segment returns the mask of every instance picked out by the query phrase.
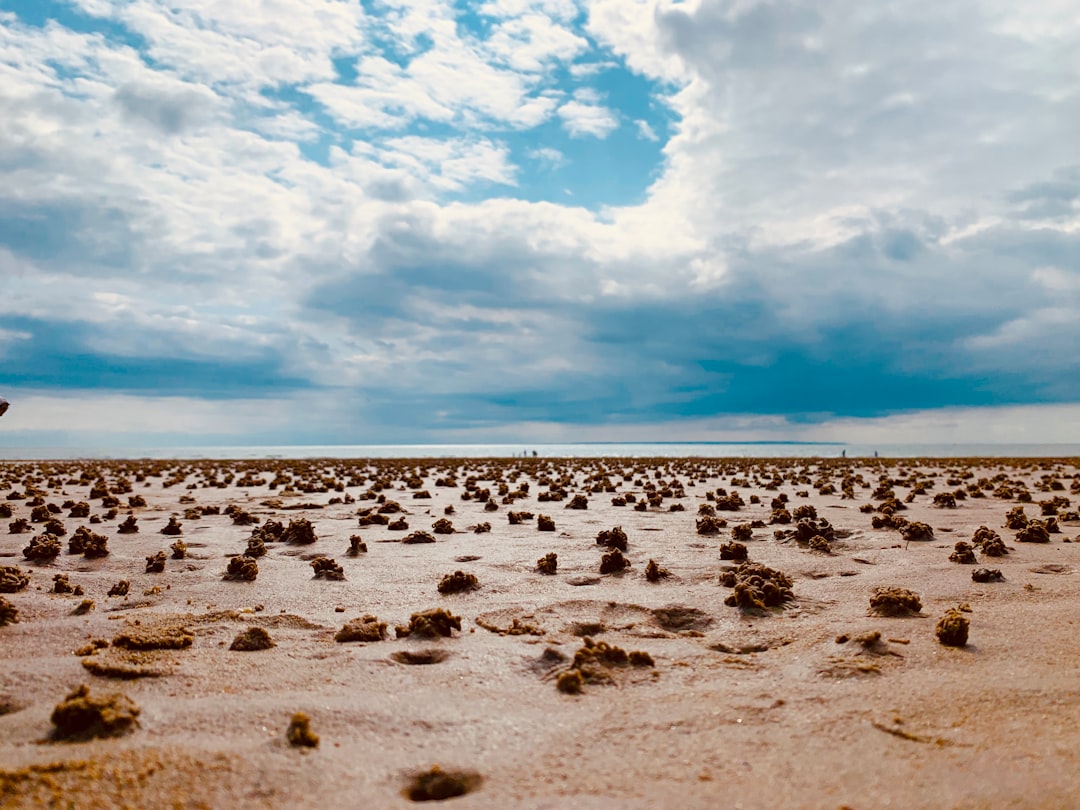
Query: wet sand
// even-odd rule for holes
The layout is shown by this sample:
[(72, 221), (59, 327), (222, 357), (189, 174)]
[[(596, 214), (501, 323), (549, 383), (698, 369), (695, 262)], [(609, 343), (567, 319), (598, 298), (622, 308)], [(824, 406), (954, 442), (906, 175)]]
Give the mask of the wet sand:
[[(12, 511), (0, 521), (0, 566), (15, 566), (30, 582), (4, 597), (19, 621), (0, 627), (0, 807), (407, 807), (414, 778), (436, 766), (468, 776), (454, 807), (1080, 807), (1080, 700), (1076, 686), (1079, 651), (1080, 481), (1076, 460), (996, 460), (468, 459), (463, 461), (7, 462), (0, 465), (0, 502)], [(95, 695), (123, 692), (139, 709), (135, 728), (120, 736), (82, 741), (54, 741), (53, 708), (82, 683)], [(773, 608), (729, 606), (735, 590), (719, 581), (740, 562), (721, 559), (721, 546), (740, 540), (750, 560), (789, 577), (792, 598)], [(949, 561), (957, 541), (971, 542), (980, 525), (997, 531), (1009, 553), (967, 564)], [(413, 614), (438, 607), (461, 619), (449, 637), (396, 637)], [(922, 602), (918, 615), (887, 617), (869, 611), (877, 587), (910, 588)], [(906, 540), (898, 528), (871, 528), (888, 491), (905, 508), (894, 515), (932, 527), (932, 538)], [(62, 523), (61, 553), (52, 560), (24, 560), (23, 549), (46, 531), (34, 504)], [(1049, 542), (1020, 542), (1005, 518), (1020, 505), (1029, 519), (1058, 512)], [(625, 530), (627, 570), (603, 576), (597, 534), (618, 526)], [(254, 581), (224, 578), (232, 556), (244, 553), (254, 529), (267, 538)], [(936, 621), (954, 607), (971, 623), (967, 646), (945, 647), (935, 636)], [(369, 616), (386, 625), (383, 641), (335, 641), (344, 624)], [(68, 553), (78, 526), (107, 538), (108, 556)], [(310, 520), (315, 542), (281, 542), (266, 525)], [(308, 715), (318, 746), (290, 745), (285, 732), (297, 711)], [(778, 496), (789, 513), (812, 505), (816, 524), (770, 523)], [(274, 645), (254, 652), (229, 649), (236, 636), (262, 628)], [(317, 577), (310, 561), (321, 554), (337, 562), (345, 579)], [(602, 643), (638, 655), (633, 661), (579, 653)], [(408, 528), (361, 524), (359, 513), (373, 508)], [(727, 523), (712, 534), (697, 533), (702, 507)], [(465, 590), (440, 594), (440, 581), (459, 570)], [(83, 595), (50, 593), (59, 572)], [(976, 583), (972, 571), (999, 568), (1003, 581)], [(538, 559), (556, 553), (556, 574), (537, 572)], [(671, 574), (651, 582), (644, 576), (650, 559)], [(163, 572), (147, 573), (147, 558), (165, 552)], [(360, 535), (368, 551), (347, 555), (353, 535)], [(106, 595), (121, 579), (130, 583), (126, 597)], [(538, 531), (538, 516), (553, 518), (555, 531)], [(436, 542), (401, 542), (421, 530)], [(173, 559), (171, 544), (186, 543), (186, 557)], [(440, 518), (450, 520), (454, 533), (435, 532)], [(21, 518), (30, 523), (25, 533), (7, 532)], [(160, 534), (173, 516), (181, 534)], [(509, 512), (533, 513), (514, 525)], [(588, 508), (566, 508), (582, 495)], [(580, 674), (581, 693), (566, 686)]]

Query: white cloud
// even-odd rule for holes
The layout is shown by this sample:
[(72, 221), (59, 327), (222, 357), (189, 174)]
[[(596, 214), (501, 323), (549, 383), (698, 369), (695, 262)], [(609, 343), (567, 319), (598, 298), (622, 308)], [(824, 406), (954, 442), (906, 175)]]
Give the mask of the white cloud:
[(551, 147), (540, 147), (529, 151), (527, 156), (540, 162), (550, 169), (556, 169), (566, 165), (567, 160), (564, 154), (560, 151)]
[(599, 104), (583, 103), (575, 99), (562, 104), (556, 111), (562, 120), (564, 129), (573, 137), (591, 136), (604, 139), (620, 126), (615, 112)]
[(654, 142), (659, 141), (659, 137), (648, 122), (638, 118), (634, 123), (638, 131), (639, 137)]

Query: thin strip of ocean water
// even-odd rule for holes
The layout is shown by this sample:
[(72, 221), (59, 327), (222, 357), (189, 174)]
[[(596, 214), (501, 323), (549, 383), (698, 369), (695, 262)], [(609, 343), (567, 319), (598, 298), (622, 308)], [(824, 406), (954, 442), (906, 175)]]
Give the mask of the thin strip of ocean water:
[(1080, 458), (1080, 444), (863, 444), (794, 442), (606, 443), (522, 444), (409, 444), (383, 445), (185, 446), (151, 447), (136, 446), (98, 447), (4, 447), (0, 435), (0, 459), (54, 460), (59, 459), (261, 459), (350, 458), (510, 458), (514, 457), (573, 458), (871, 458)]

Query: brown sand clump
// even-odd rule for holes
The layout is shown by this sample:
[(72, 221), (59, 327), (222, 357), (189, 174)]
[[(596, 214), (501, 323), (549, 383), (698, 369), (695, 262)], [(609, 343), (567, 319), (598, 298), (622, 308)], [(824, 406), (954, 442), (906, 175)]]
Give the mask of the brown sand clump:
[(706, 515), (696, 520), (696, 532), (700, 535), (709, 535), (718, 534), (720, 530), (728, 526), (726, 519)]
[(242, 556), (256, 559), (266, 555), (267, 551), (265, 543), (261, 537), (254, 534), (248, 538), (246, 548)]
[(443, 577), (438, 586), (438, 592), (444, 595), (478, 590), (480, 585), (475, 575), (458, 570)]
[(532, 520), (534, 516), (533, 513), (526, 511), (507, 511), (509, 525), (517, 525)]
[(997, 532), (985, 526), (980, 526), (973, 535), (972, 545), (980, 550), (984, 556), (997, 557), (1005, 556), (1009, 553), (1007, 548)]
[(452, 655), (449, 651), (437, 648), (430, 648), (419, 650), (403, 650), (392, 653), (389, 658), (397, 663), (410, 666), (426, 666), (441, 663), (449, 659)]
[(287, 529), (282, 522), (268, 519), (266, 522), (252, 530), (251, 538), (256, 538), (263, 543), (279, 542), (283, 541)]
[(131, 513), (129, 513), (125, 520), (120, 523), (117, 527), (118, 534), (131, 534), (138, 533), (139, 529), (136, 517)]
[(913, 615), (917, 615), (921, 612), (922, 606), (920, 597), (912, 591), (904, 588), (883, 586), (875, 588), (870, 600), (870, 610), (877, 615), (889, 617), (897, 617)]
[(352, 535), (349, 539), (350, 544), (349, 548), (346, 552), (346, 556), (354, 557), (359, 556), (360, 553), (366, 553), (368, 550), (367, 544), (365, 543), (360, 535)]
[(734, 588), (733, 593), (725, 599), (725, 605), (747, 609), (760, 609), (780, 607), (795, 597), (792, 591), (792, 579), (782, 572), (757, 563), (744, 562), (733, 570), (724, 571), (720, 576), (720, 583), (726, 587)]
[(588, 510), (588, 500), (586, 496), (582, 494), (576, 494), (563, 509), (584, 510)]
[(429, 770), (415, 775), (401, 793), (412, 802), (441, 801), (466, 795), (478, 789), (482, 782), (482, 777), (474, 772), (461, 771), (445, 772), (437, 764)]
[(432, 529), (435, 534), (441, 534), (446, 535), (455, 533), (454, 527), (451, 521), (446, 518), (441, 518), (432, 523)]
[(629, 567), (629, 562), (618, 548), (614, 548), (611, 552), (603, 554), (600, 565), (599, 572), (601, 575), (620, 573)]
[(1031, 519), (1026, 525), (1018, 531), (1015, 538), (1017, 542), (1026, 543), (1050, 543), (1050, 534), (1046, 526), (1042, 521), (1035, 519)]
[(88, 518), (90, 515), (90, 504), (84, 501), (73, 503), (69, 508), (68, 518)]
[(537, 560), (536, 569), (539, 573), (546, 575), (555, 575), (557, 572), (558, 561), (556, 553), (550, 552), (543, 557)]
[(348, 621), (334, 636), (335, 641), (340, 643), (355, 642), (377, 642), (386, 639), (387, 622), (380, 622), (376, 616), (368, 614), (361, 617)]
[(957, 508), (957, 499), (954, 493), (948, 492), (940, 492), (935, 494), (932, 501), (934, 506), (938, 508)]
[(0, 627), (15, 623), (18, 623), (18, 609), (8, 600), (0, 595)]
[(29, 576), (16, 566), (0, 566), (0, 593), (15, 593), (24, 589), (29, 584)]
[(112, 640), (112, 646), (129, 650), (143, 651), (150, 650), (179, 650), (188, 648), (193, 645), (194, 637), (192, 631), (182, 625), (170, 624), (132, 627), (117, 635)]
[(742, 543), (734, 542), (723, 543), (720, 547), (720, 560), (744, 561), (748, 560), (748, 547)]
[(110, 588), (107, 594), (108, 597), (123, 597), (128, 595), (130, 588), (130, 583), (126, 580), (120, 580)]
[(778, 508), (772, 509), (769, 521), (770, 524), (790, 524), (792, 521), (792, 514), (785, 508), (782, 507)]
[(104, 535), (94, 533), (82, 526), (77, 528), (68, 541), (68, 549), (70, 554), (81, 554), (90, 559), (101, 558), (109, 555), (108, 538)]
[(387, 524), (387, 529), (391, 531), (406, 531), (409, 529), (409, 525), (406, 519), (402, 516), (395, 520), (394, 520)]
[(1028, 523), (1028, 519), (1023, 506), (1016, 506), (1007, 513), (1005, 525), (1008, 529), (1016, 531), (1020, 530), (1026, 527)]
[(118, 737), (128, 733), (138, 726), (139, 707), (123, 693), (112, 693), (99, 696), (91, 696), (89, 687), (84, 684), (79, 686), (54, 708), (50, 719), (54, 726), (52, 736), (53, 740), (72, 741), (83, 741), (96, 738)]
[(910, 521), (902, 530), (902, 538), (906, 543), (915, 542), (926, 542), (935, 540), (934, 535), (933, 528), (926, 523), (915, 521)]
[(473, 527), (473, 532), (476, 534), (480, 534), (487, 533), (491, 532), (492, 528), (491, 524), (488, 522), (482, 522)]
[(954, 545), (954, 550), (949, 556), (949, 560), (956, 563), (965, 564), (974, 564), (977, 562), (973, 547), (968, 543), (964, 541), (959, 541)]
[(170, 545), (171, 555), (172, 559), (184, 559), (187, 557), (188, 545), (182, 540), (178, 540)]
[(671, 572), (667, 569), (660, 566), (655, 560), (650, 558), (646, 566), (644, 575), (647, 581), (651, 583), (657, 583), (667, 578), (671, 577)]
[(1004, 577), (1000, 569), (992, 568), (979, 568), (972, 571), (972, 581), (979, 583), (987, 583), (1004, 581)]
[(81, 585), (71, 585), (68, 574), (64, 573), (56, 573), (53, 578), (53, 582), (52, 593), (66, 595), (83, 595), (84, 591)]
[(250, 627), (239, 633), (229, 646), (229, 651), (259, 651), (269, 649), (276, 646), (269, 633), (262, 627)]
[(436, 608), (414, 613), (410, 617), (409, 624), (404, 626), (400, 625), (395, 628), (396, 637), (436, 638), (443, 637), (451, 637), (454, 629), (461, 630), (461, 618), (441, 608)]
[(167, 524), (160, 529), (160, 534), (168, 536), (176, 536), (182, 534), (182, 524), (180, 524), (175, 516), (171, 516)]
[(122, 660), (111, 655), (99, 656), (90, 653), (88, 657), (83, 657), (80, 663), (88, 673), (97, 677), (127, 680), (162, 677), (171, 674), (168, 670), (154, 665), (156, 663), (148, 658), (152, 653), (129, 653)]
[(10, 534), (17, 534), (24, 533), (30, 530), (30, 522), (25, 518), (17, 518), (9, 523), (8, 530)]
[(596, 537), (596, 544), (607, 547), (618, 549), (622, 551), (626, 551), (628, 547), (628, 538), (625, 532), (619, 525), (609, 530), (601, 530)]
[(753, 532), (752, 527), (748, 524), (739, 524), (731, 527), (731, 537), (734, 542), (741, 543), (752, 541), (753, 537)]
[(44, 534), (33, 537), (30, 542), (22, 551), (23, 557), (27, 560), (44, 563), (51, 562), (59, 556), (62, 550), (60, 538), (52, 534), (44, 533)]
[(966, 646), (969, 633), (970, 622), (958, 608), (951, 608), (938, 620), (935, 631), (938, 641), (944, 646), (961, 647)]
[(241, 555), (230, 558), (226, 571), (223, 578), (231, 581), (253, 581), (257, 578), (259, 571), (258, 565), (254, 558)]
[(314, 571), (314, 578), (319, 578), (337, 581), (342, 581), (346, 578), (342, 566), (333, 559), (328, 557), (320, 556), (311, 560), (310, 564)]
[(435, 543), (436, 539), (429, 533), (424, 531), (414, 531), (400, 542), (407, 544), (422, 544)]
[(72, 611), (72, 615), (84, 615), (94, 610), (96, 606), (94, 600), (90, 599), (85, 599)]
[(150, 556), (146, 557), (145, 573), (163, 573), (166, 565), (167, 555), (165, 551), (160, 551)]
[(74, 652), (74, 656), (82, 657), (94, 655), (100, 650), (106, 649), (110, 646), (108, 640), (101, 638), (94, 638)]
[(290, 521), (289, 525), (284, 531), (281, 538), (283, 542), (296, 545), (308, 545), (317, 542), (317, 536), (313, 524), (308, 520), (304, 518), (298, 518)]
[(650, 654), (644, 651), (634, 651), (627, 653), (624, 649), (586, 636), (582, 640), (583, 645), (575, 654), (570, 667), (559, 675), (556, 681), (556, 686), (559, 691), (571, 694), (581, 693), (584, 684), (613, 684), (613, 670), (630, 667), (643, 668), (656, 666)]
[(810, 539), (809, 544), (808, 543), (810, 550), (816, 552), (824, 554), (832, 554), (832, 546), (828, 539), (820, 535), (816, 535)]
[(537, 527), (538, 531), (543, 531), (554, 532), (556, 528), (554, 520), (549, 516), (541, 514), (537, 519)]
[(318, 747), (320, 740), (319, 736), (310, 729), (311, 718), (306, 713), (298, 712), (293, 714), (286, 732), (286, 738), (291, 746), (295, 747), (308, 748)]

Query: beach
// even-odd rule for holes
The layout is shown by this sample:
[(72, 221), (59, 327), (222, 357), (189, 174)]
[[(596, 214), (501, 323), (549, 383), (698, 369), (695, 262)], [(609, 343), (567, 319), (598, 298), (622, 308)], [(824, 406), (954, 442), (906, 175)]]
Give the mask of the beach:
[[(454, 807), (1048, 808), (1080, 806), (1080, 702), (1076, 688), (1080, 618), (1080, 467), (1077, 459), (925, 458), (525, 458), (0, 461), (0, 558), (9, 622), (0, 627), (0, 807), (408, 807), (434, 784)], [(80, 727), (60, 728), (53, 710), (85, 683), (92, 698), (122, 694)], [(286, 734), (299, 712), (312, 734)], [(963, 625), (965, 644), (939, 630)], [(242, 634), (260, 650), (230, 649)], [(59, 574), (73, 592), (55, 594)]]

